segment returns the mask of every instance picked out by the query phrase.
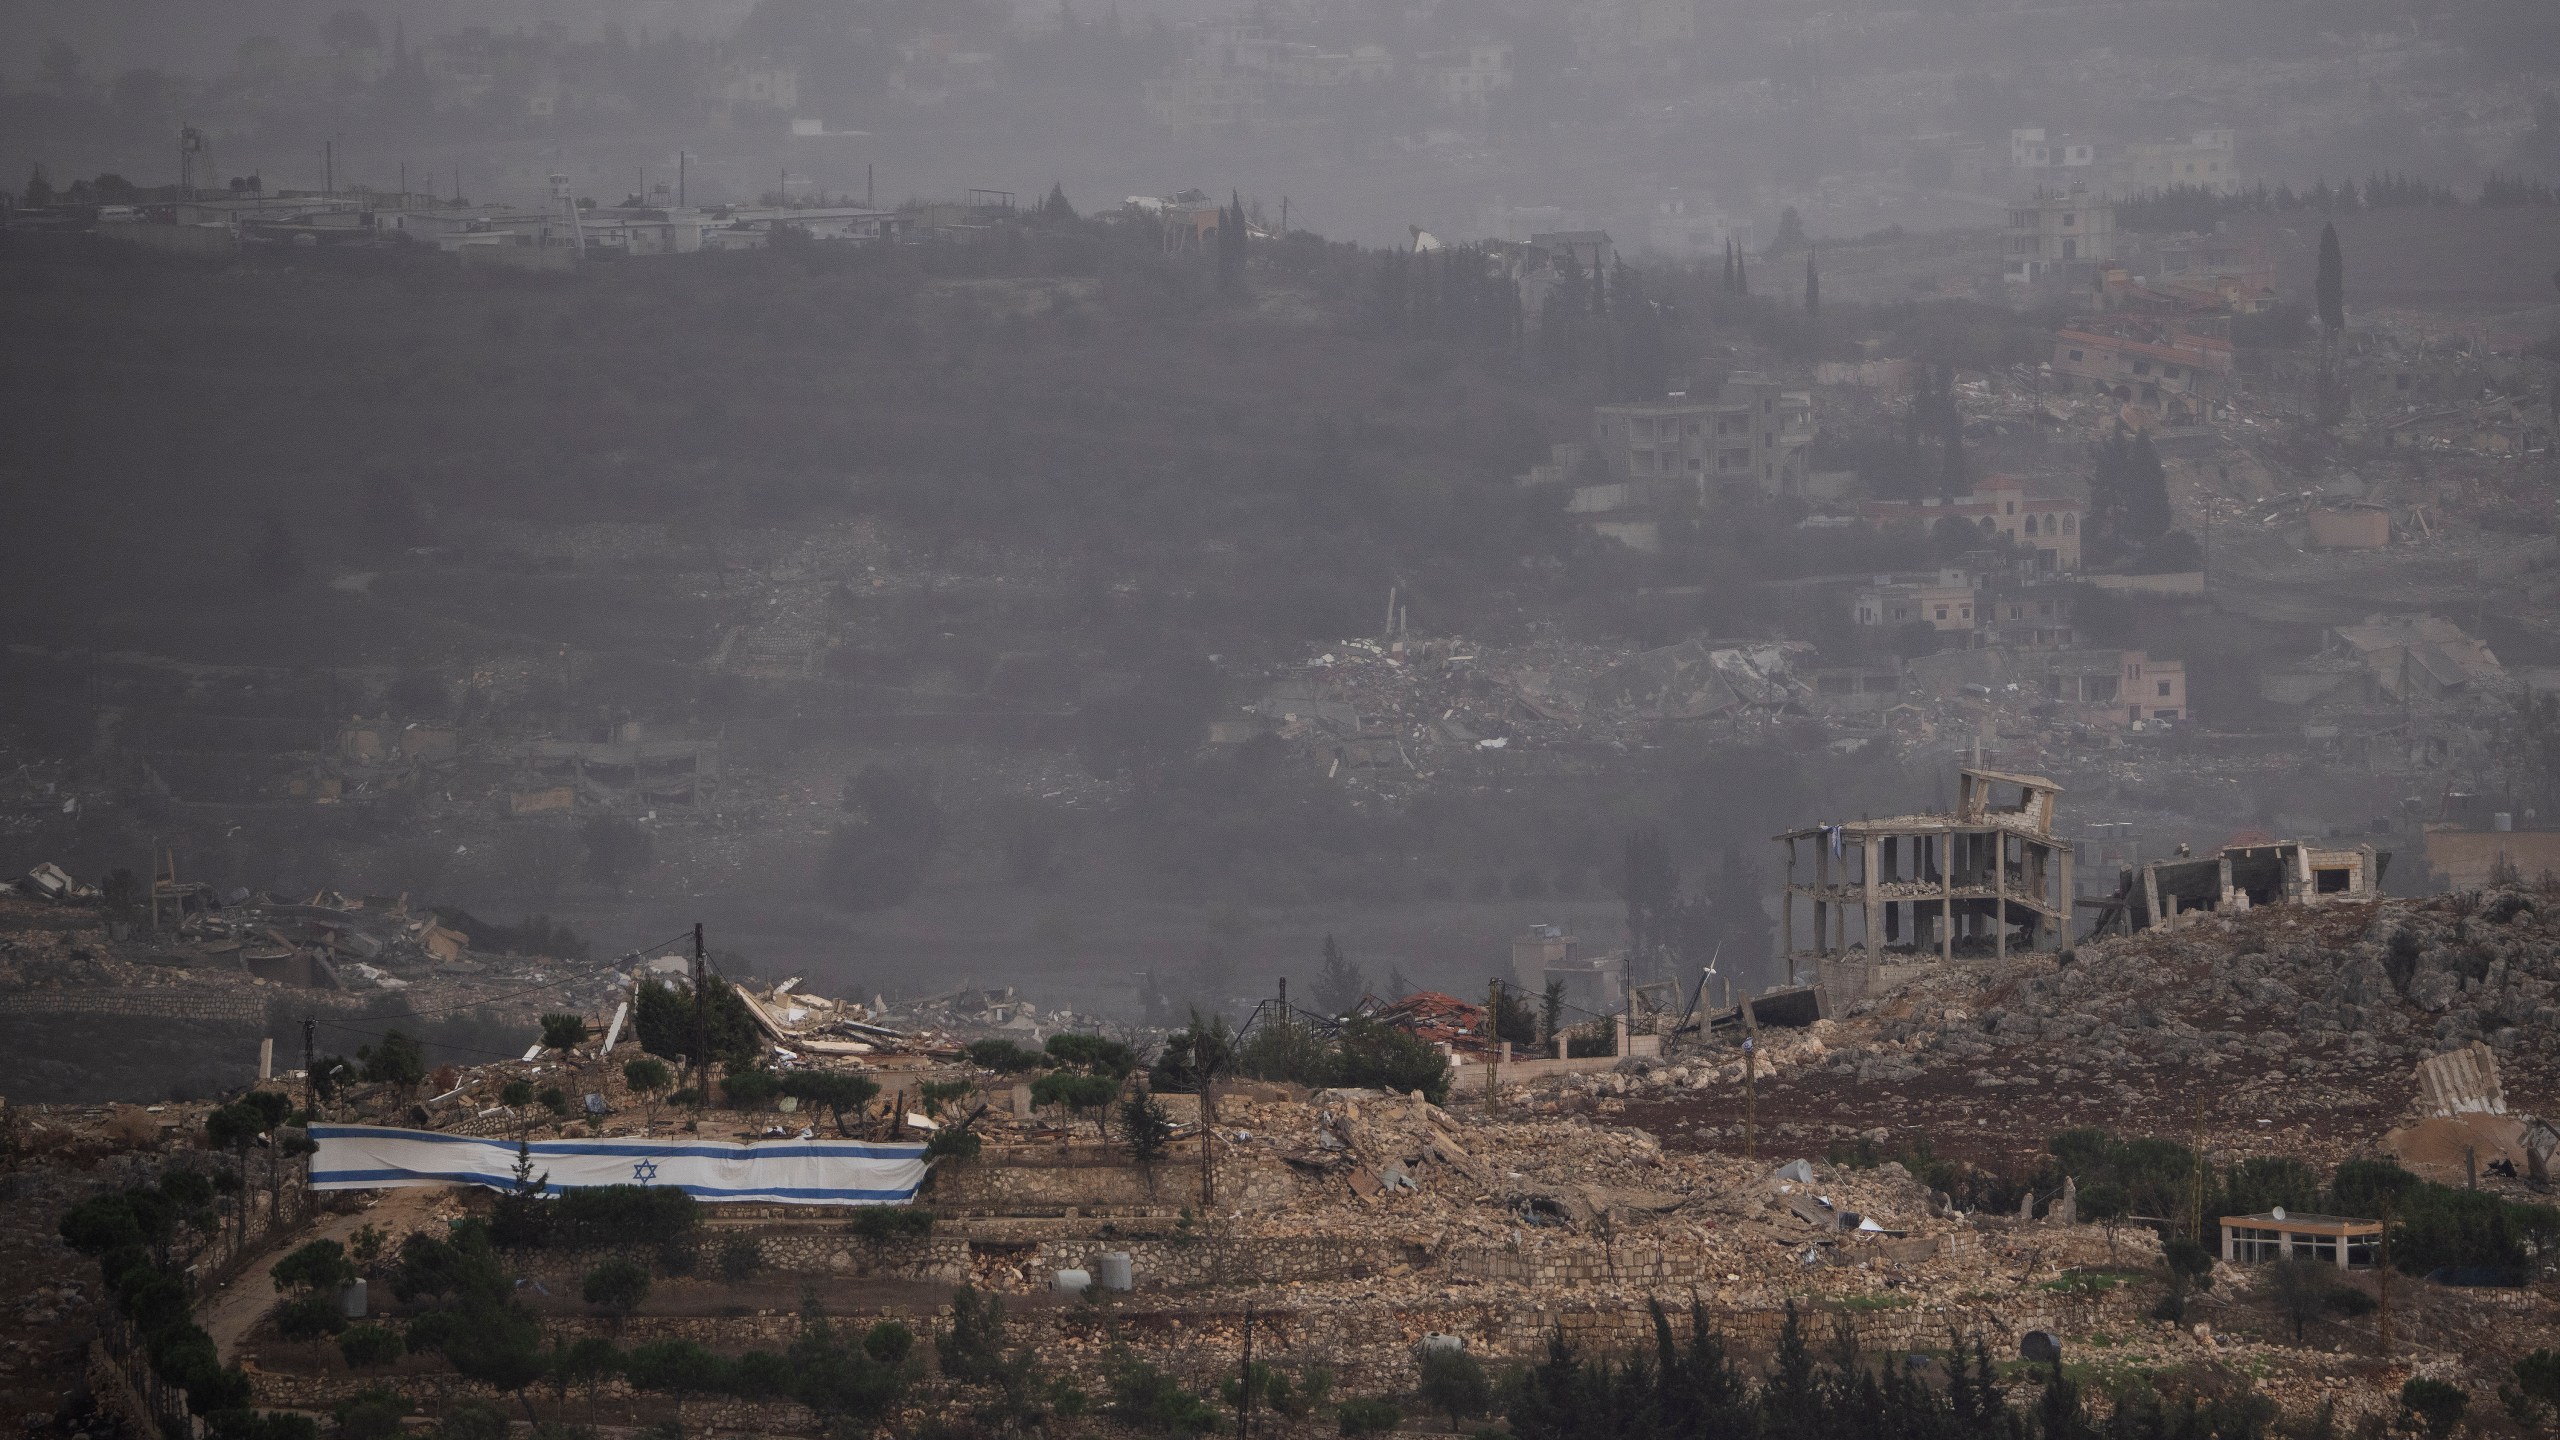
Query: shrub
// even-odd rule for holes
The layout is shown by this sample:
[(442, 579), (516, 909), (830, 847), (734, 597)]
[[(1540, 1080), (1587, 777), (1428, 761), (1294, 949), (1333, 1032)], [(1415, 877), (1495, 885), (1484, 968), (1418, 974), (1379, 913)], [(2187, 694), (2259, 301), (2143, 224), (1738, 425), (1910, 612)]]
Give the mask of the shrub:
[(1048, 1062), (1043, 1053), (1023, 1048), (1010, 1039), (990, 1039), (973, 1042), (967, 1047), (967, 1057), (972, 1065), (1005, 1074), (1017, 1074), (1044, 1067)]
[(680, 1401), (687, 1395), (719, 1391), (731, 1382), (729, 1362), (696, 1342), (670, 1339), (639, 1346), (630, 1351), (625, 1362), (625, 1374), (634, 1388), (671, 1393)]
[(585, 1302), (619, 1321), (633, 1312), (646, 1300), (651, 1288), (650, 1275), (645, 1267), (630, 1259), (618, 1256), (601, 1262), (584, 1276), (581, 1293)]
[(1123, 1353), (1110, 1371), (1111, 1414), (1126, 1422), (1185, 1436), (1211, 1432), (1219, 1429), (1219, 1414), (1207, 1399), (1182, 1386), (1176, 1378), (1149, 1363)]
[(829, 1111), (840, 1135), (846, 1134), (845, 1115), (847, 1111), (858, 1112), (878, 1095), (880, 1088), (877, 1082), (859, 1075), (830, 1071), (794, 1070), (779, 1077), (779, 1092), (795, 1097), (812, 1110), (821, 1107)]
[(1124, 1077), (1138, 1067), (1138, 1056), (1128, 1045), (1101, 1036), (1069, 1032), (1051, 1036), (1044, 1047), (1049, 1058), (1059, 1064), (1072, 1066), (1117, 1078)]
[(874, 1360), (886, 1365), (897, 1366), (903, 1365), (913, 1350), (915, 1335), (909, 1327), (895, 1320), (883, 1320), (873, 1325), (863, 1336), (862, 1346), (864, 1353)]
[(783, 1081), (771, 1071), (760, 1066), (733, 1066), (723, 1074), (721, 1090), (728, 1104), (742, 1110), (759, 1108), (771, 1102), (783, 1092)]
[(560, 1244), (572, 1248), (610, 1248), (667, 1243), (692, 1236), (700, 1222), (700, 1205), (684, 1190), (662, 1185), (617, 1185), (570, 1188), (548, 1203), (554, 1221), (550, 1229)]
[[(695, 1048), (695, 1007), (689, 987), (661, 981), (642, 984), (634, 994), (634, 1028), (640, 1044), (649, 1053), (669, 1061), (688, 1057)], [(703, 1010), (706, 1023), (708, 1058), (739, 1067), (752, 1066), (766, 1053), (762, 1033), (733, 987), (715, 978), (709, 986)]]
[(352, 1325), (338, 1336), (338, 1346), (348, 1366), (354, 1369), (370, 1369), (394, 1363), (405, 1353), (406, 1346), (400, 1330), (381, 1324)]
[(759, 1242), (751, 1236), (730, 1236), (721, 1243), (718, 1256), (718, 1268), (723, 1280), (732, 1285), (742, 1284), (753, 1277), (762, 1267), (763, 1257)]
[(1448, 1078), (1446, 1057), (1436, 1048), (1405, 1031), (1372, 1019), (1356, 1018), (1345, 1024), (1335, 1055), (1333, 1083), (1347, 1087), (1378, 1088), (1401, 1094), (1419, 1090), (1431, 1104), (1442, 1104), (1447, 1098)]
[(439, 1419), (432, 1432), (436, 1440), (507, 1440), (511, 1424), (505, 1415), (485, 1402), (465, 1400), (455, 1404)]
[(275, 1314), (277, 1330), (287, 1340), (315, 1340), (323, 1336), (333, 1335), (346, 1328), (347, 1324), (336, 1294), (306, 1294), (278, 1306)]
[(556, 1117), (564, 1117), (571, 1113), (571, 1104), (566, 1092), (557, 1086), (548, 1086), (540, 1090), (534, 1098)]
[(1402, 1421), (1402, 1414), (1396, 1406), (1381, 1399), (1363, 1397), (1345, 1401), (1337, 1408), (1338, 1432), (1346, 1438), (1382, 1434), (1393, 1430)]
[(932, 1231), (937, 1218), (932, 1211), (920, 1208), (897, 1206), (879, 1206), (860, 1209), (849, 1223), (849, 1231), (860, 1238), (878, 1241), (927, 1235)]
[(278, 1261), (271, 1271), (274, 1287), (280, 1292), (299, 1290), (308, 1294), (325, 1295), (334, 1301), (338, 1293), (356, 1278), (353, 1265), (347, 1259), (343, 1248), (337, 1240), (321, 1239), (305, 1244)]
[(1424, 1349), (1419, 1355), (1419, 1397), (1427, 1405), (1448, 1415), (1453, 1428), (1461, 1417), (1483, 1414), (1492, 1402), (1491, 1384), (1480, 1361), (1465, 1349), (1453, 1348)]
[(953, 1293), (951, 1325), (936, 1336), (936, 1352), (944, 1375), (963, 1383), (979, 1383), (992, 1380), (1001, 1372), (1003, 1349), (1003, 1305), (1000, 1297), (965, 1285)]
[(540, 1018), (542, 1048), (565, 1051), (576, 1048), (590, 1037), (584, 1017), (574, 1014), (544, 1014)]
[(2211, 1287), (2216, 1256), (2209, 1248), (2195, 1240), (2182, 1237), (2175, 1237), (2162, 1242), (2164, 1261), (2172, 1275), (2193, 1284), (2201, 1290)]
[(393, 1440), (402, 1430), (401, 1421), (412, 1409), (408, 1398), (390, 1390), (376, 1387), (364, 1390), (340, 1402), (333, 1410), (339, 1440)]
[(2530, 1430), (2549, 1426), (2555, 1418), (2560, 1418), (2560, 1351), (2542, 1347), (2516, 1361), (2512, 1368), (2513, 1386), (2500, 1386), (2500, 1399), (2520, 1427)]
[(2441, 1437), (2448, 1434), (2461, 1419), (2468, 1405), (2468, 1393), (2448, 1382), (2426, 1377), (2414, 1377), (2405, 1383), (2400, 1394), (2401, 1406), (2421, 1424), (2429, 1435)]
[(500, 1103), (511, 1109), (521, 1110), (530, 1106), (534, 1100), (534, 1089), (529, 1081), (518, 1079), (508, 1081), (502, 1086), (499, 1096)]

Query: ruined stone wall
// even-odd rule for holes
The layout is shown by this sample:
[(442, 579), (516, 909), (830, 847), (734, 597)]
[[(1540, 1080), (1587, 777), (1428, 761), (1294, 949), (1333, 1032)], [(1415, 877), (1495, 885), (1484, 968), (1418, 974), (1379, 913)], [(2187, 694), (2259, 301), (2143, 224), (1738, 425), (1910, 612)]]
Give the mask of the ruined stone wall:
[[(1080, 1147), (1069, 1152), (1026, 1151), (937, 1166), (926, 1199), (935, 1209), (1008, 1214), (1103, 1210), (1172, 1211), (1200, 1206), (1200, 1171), (1196, 1157), (1177, 1157), (1147, 1169), (1129, 1163), (1123, 1150)], [(1216, 1166), (1217, 1209), (1256, 1211), (1282, 1204), (1299, 1194), (1299, 1182), (1286, 1165), (1259, 1154), (1237, 1156), (1222, 1154)]]

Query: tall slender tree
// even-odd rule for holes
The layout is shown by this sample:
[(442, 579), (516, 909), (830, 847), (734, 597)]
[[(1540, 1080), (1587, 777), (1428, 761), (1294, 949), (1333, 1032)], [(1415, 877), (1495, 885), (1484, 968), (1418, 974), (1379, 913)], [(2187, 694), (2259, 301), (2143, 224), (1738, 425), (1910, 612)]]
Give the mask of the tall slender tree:
[(1809, 248), (1807, 252), (1804, 297), (1805, 311), (1809, 317), (1818, 317), (1820, 308), (1820, 289), (1818, 273), (1814, 252)]
[(2321, 236), (2315, 284), (2315, 299), (2318, 315), (2324, 330), (2333, 339), (2344, 327), (2343, 262), (2340, 244), (2333, 222), (2325, 223)]

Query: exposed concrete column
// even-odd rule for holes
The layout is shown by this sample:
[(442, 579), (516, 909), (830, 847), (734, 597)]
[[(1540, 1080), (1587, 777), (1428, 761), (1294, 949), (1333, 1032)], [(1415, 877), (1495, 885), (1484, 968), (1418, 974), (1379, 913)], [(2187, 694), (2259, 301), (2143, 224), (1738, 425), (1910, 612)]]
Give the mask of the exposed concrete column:
[(2161, 901), (2156, 870), (2157, 862), (2150, 862), (2143, 865), (2143, 890), (2150, 926), (2165, 926), (2166, 920), (2161, 910)]
[(1831, 881), (1830, 848), (1828, 834), (1818, 828), (1813, 837), (1816, 845), (1815, 870), (1816, 897), (1813, 908), (1815, 951), (1818, 956), (1827, 953), (1830, 934), (1828, 891)]
[(1994, 847), (1995, 935), (1995, 958), (2005, 961), (2007, 950), (2007, 933), (2008, 929), (2007, 896), (2006, 833), (1995, 829), (1990, 836)]
[(1871, 834), (1863, 843), (1863, 938), (1865, 951), (1870, 961), (1879, 959), (1881, 948), (1880, 878), (1879, 871), (1880, 841)]
[(2076, 943), (2076, 929), (2077, 901), (2074, 871), (2077, 848), (2067, 843), (2060, 848), (2060, 881), (2062, 922), (2058, 928), (2057, 949), (2070, 947)]
[(1795, 896), (1797, 848), (1796, 841), (1792, 836), (1784, 841), (1786, 850), (1785, 883), (1782, 892), (1782, 950), (1790, 985), (1795, 984), (1795, 949), (1793, 918), (1793, 901)]

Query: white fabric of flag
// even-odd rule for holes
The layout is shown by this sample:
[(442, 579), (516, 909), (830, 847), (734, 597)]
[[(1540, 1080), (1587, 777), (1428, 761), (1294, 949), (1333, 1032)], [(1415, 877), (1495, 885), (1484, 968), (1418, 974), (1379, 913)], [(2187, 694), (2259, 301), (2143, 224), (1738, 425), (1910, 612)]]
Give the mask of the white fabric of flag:
[[(548, 1198), (572, 1188), (624, 1185), (668, 1185), (708, 1202), (753, 1202), (810, 1205), (891, 1205), (912, 1203), (928, 1169), (923, 1145), (834, 1140), (711, 1141), (696, 1139), (603, 1138), (529, 1142), (530, 1160)], [(518, 1146), (504, 1139), (395, 1128), (321, 1124), (308, 1129), (317, 1147), (310, 1164), (310, 1187), (320, 1191), (476, 1184), (505, 1192), (517, 1186)]]

